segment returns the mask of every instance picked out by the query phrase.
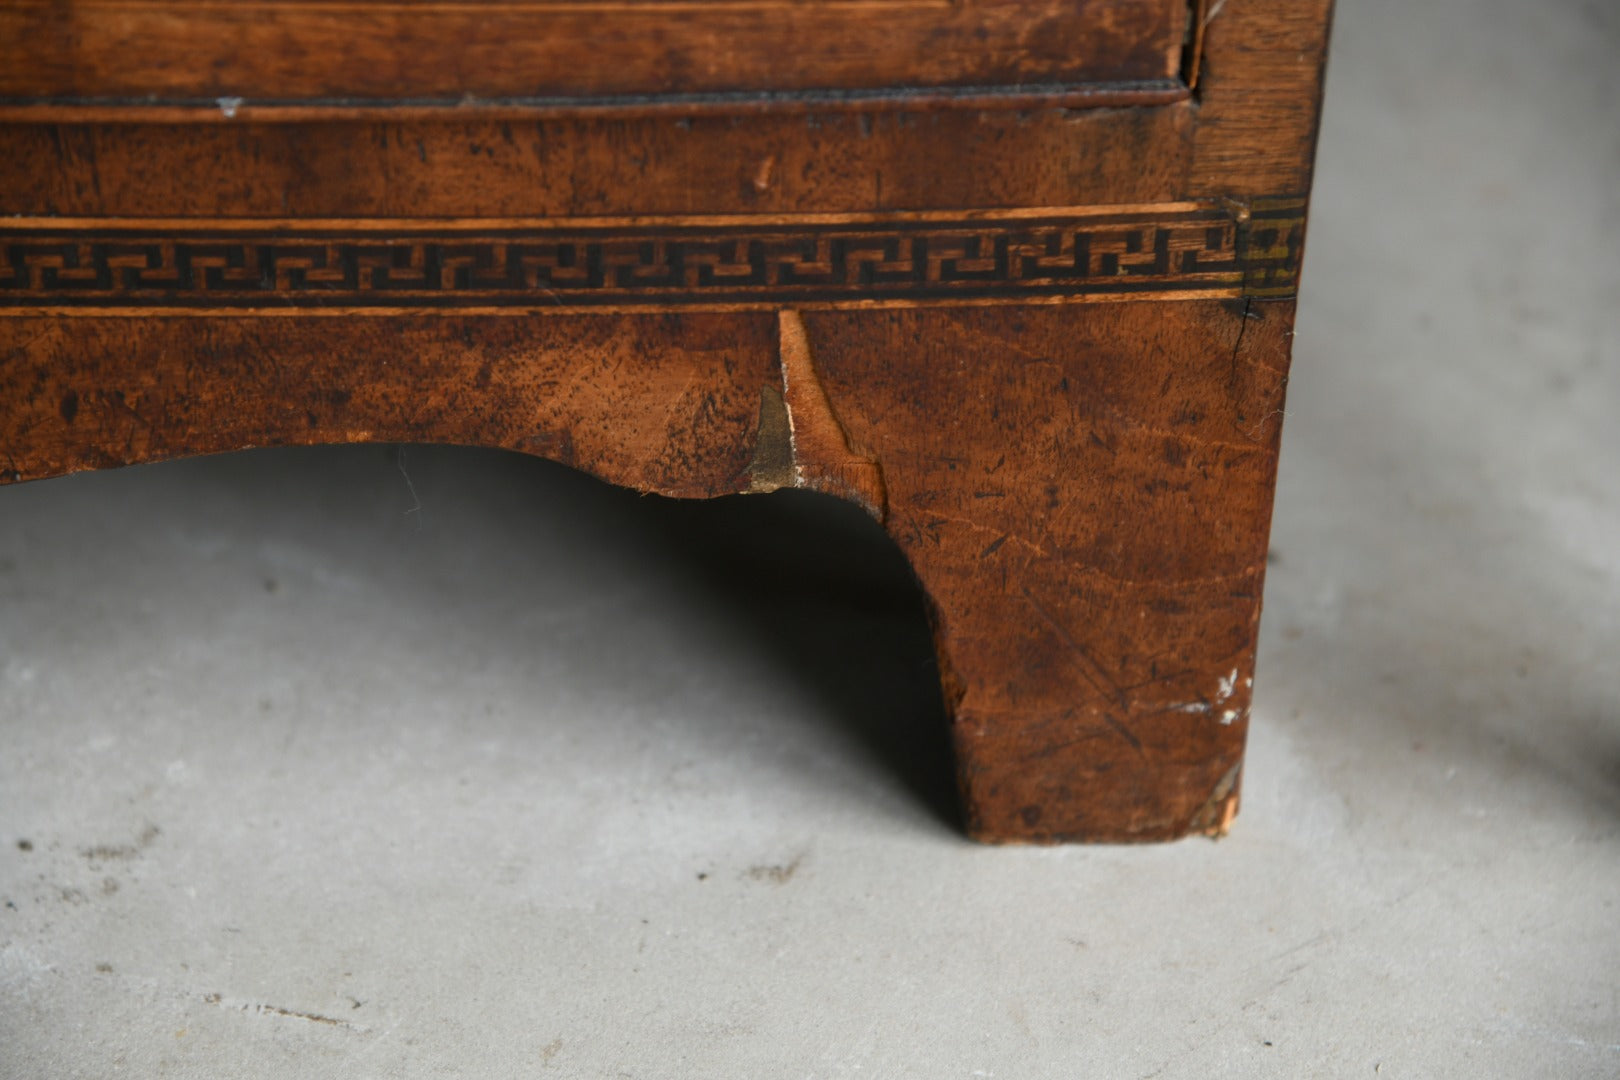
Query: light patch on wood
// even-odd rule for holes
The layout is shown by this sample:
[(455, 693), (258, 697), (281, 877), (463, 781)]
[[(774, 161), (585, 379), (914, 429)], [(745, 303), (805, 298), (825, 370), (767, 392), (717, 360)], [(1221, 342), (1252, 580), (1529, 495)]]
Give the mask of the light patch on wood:
[(764, 493), (797, 485), (790, 419), (779, 388), (767, 385), (762, 387), (758, 428), (753, 458), (748, 469), (750, 480), (749, 493)]
[(784, 310), (779, 313), (779, 356), (782, 382), (781, 395), (788, 424), (792, 464), (792, 486), (817, 490), (851, 499), (881, 521), (885, 519), (887, 498), (880, 466), (872, 456), (851, 445), (847, 432), (840, 422), (816, 371), (803, 318), (797, 311)]
[(1200, 833), (1219, 839), (1227, 834), (1239, 808), (1238, 782), (1241, 774), (1241, 763), (1227, 770), (1218, 781), (1207, 800), (1198, 808), (1189, 824), (1189, 831)]
[(752, 179), (754, 189), (760, 193), (764, 193), (771, 187), (776, 161), (774, 154), (763, 159), (758, 166)]

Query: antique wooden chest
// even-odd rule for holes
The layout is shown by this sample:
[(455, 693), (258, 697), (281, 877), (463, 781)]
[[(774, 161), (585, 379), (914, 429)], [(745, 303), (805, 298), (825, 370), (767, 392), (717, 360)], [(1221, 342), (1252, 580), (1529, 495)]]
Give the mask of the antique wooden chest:
[(0, 461), (6, 482), (255, 445), (373, 441), (473, 443), (542, 455), (638, 490), (691, 498), (801, 486), (853, 499), (880, 520), (929, 594), (970, 831), (990, 840), (1142, 840), (1225, 830), (1236, 807), (1330, 0), (6, 0), (0, 8)]

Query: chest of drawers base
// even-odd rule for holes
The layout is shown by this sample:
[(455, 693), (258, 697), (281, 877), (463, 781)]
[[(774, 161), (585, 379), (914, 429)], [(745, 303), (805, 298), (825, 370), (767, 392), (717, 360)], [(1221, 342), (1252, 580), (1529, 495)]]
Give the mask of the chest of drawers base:
[(1327, 17), (1326, 3), (1229, 0), (1212, 19), (1204, 7), (1165, 76), (1066, 86), (881, 88), (836, 94), (752, 92), (481, 100), (107, 98), (16, 92), (0, 111), (0, 481), (258, 446), (373, 441), (479, 444), (545, 456), (637, 490), (688, 498), (805, 487), (856, 501), (879, 521), (914, 567), (929, 600), (970, 832), (988, 841), (1147, 840), (1225, 831), (1236, 812)]

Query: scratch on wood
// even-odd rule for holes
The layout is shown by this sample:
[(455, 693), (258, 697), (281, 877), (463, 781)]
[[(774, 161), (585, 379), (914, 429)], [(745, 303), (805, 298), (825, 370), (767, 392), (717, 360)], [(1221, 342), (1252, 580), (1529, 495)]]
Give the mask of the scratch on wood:
[(1237, 336), (1232, 350), (1230, 368), (1230, 385), (1235, 387), (1237, 383), (1239, 362), (1245, 337), (1247, 333), (1248, 323), (1251, 318), (1262, 318), (1259, 314), (1253, 311), (1253, 298), (1245, 298), (1243, 304)]
[(1039, 544), (1012, 533), (1006, 533), (992, 526), (984, 525), (969, 518), (958, 516), (942, 514), (930, 511), (929, 516), (935, 520), (930, 524), (936, 525), (942, 522), (948, 522), (963, 525), (975, 531), (993, 533), (997, 534), (997, 538), (981, 552), (981, 558), (992, 554), (1004, 544), (1009, 541), (1025, 548), (1035, 555), (1045, 556), (1049, 553)]
[[(1109, 697), (1123, 710), (1128, 709), (1129, 703), (1124, 692), (1073, 636), (1025, 587), (1022, 592), (1029, 604), (1068, 648), (1070, 654), (1075, 658), (1082, 675), (1095, 689)], [(1111, 729), (1140, 753), (1143, 749), (1140, 739), (1114, 716), (1103, 710), (1101, 716)]]
[[(1173, 440), (1190, 445), (1196, 449), (1221, 449), (1250, 454), (1275, 454), (1273, 447), (1258, 443), (1204, 438), (1142, 422), (1111, 407), (1102, 406), (1101, 410), (1121, 428), (1142, 434)], [(1281, 374), (1272, 366), (1247, 358), (1234, 357), (1234, 364), (1246, 363), (1266, 371)], [(1090, 435), (1092, 443), (1112, 455), (1117, 455), (1117, 450), (1104, 443), (1093, 431)]]
[(1181, 590), (1196, 586), (1209, 585), (1257, 576), (1263, 571), (1265, 565), (1263, 561), (1228, 573), (1181, 578), (1147, 579), (1135, 579), (1113, 574), (1092, 565), (1076, 568), (1075, 573), (1099, 577), (1116, 584), (1133, 587), (1154, 587)]

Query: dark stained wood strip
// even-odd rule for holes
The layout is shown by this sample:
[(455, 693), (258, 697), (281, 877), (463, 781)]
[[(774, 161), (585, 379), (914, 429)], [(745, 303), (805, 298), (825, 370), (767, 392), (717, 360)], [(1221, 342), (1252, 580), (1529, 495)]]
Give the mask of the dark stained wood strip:
[(943, 109), (966, 110), (1111, 109), (1172, 105), (1190, 99), (1190, 89), (1179, 80), (1151, 80), (1128, 83), (994, 87), (967, 86), (832, 92), (819, 91), (554, 98), (488, 98), (361, 100), (276, 100), (229, 97), (153, 101), (85, 98), (0, 99), (0, 123), (127, 124), (186, 124), (289, 123), (349, 121), (362, 123), (527, 121), (563, 117), (645, 117), (750, 116), (762, 114), (865, 113)]

